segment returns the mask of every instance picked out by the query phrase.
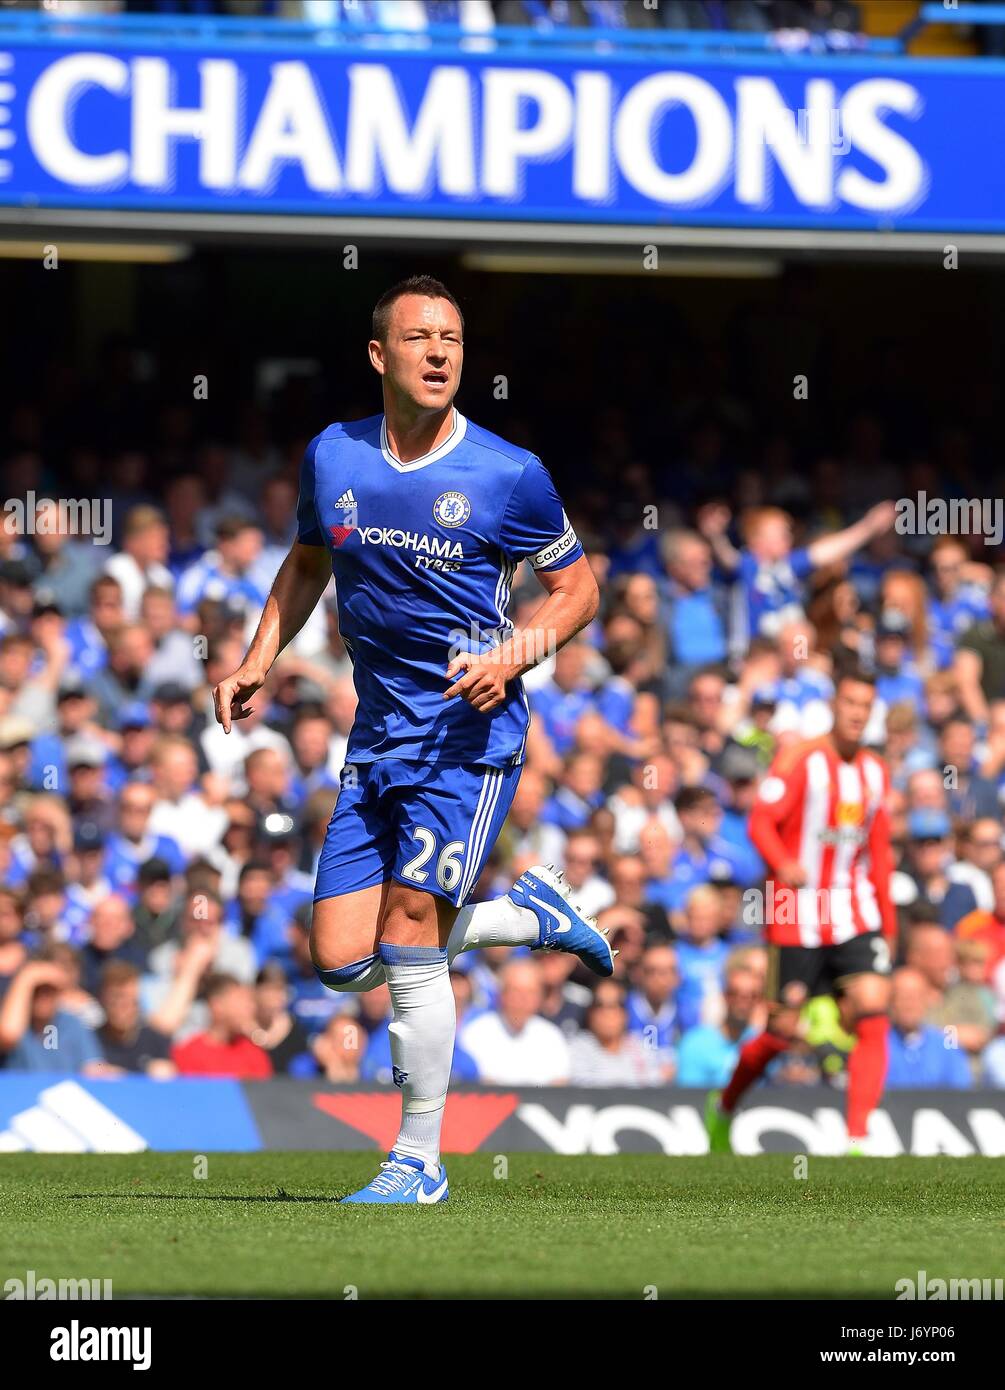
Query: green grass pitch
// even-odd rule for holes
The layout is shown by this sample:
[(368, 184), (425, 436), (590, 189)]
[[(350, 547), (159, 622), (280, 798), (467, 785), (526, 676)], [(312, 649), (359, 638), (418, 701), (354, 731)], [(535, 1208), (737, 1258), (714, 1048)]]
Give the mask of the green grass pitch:
[(895, 1280), (925, 1269), (930, 1277), (1000, 1277), (1005, 1269), (1005, 1164), (992, 1159), (808, 1159), (808, 1177), (794, 1177), (794, 1156), (666, 1158), (656, 1155), (603, 1157), (509, 1156), (507, 1177), (495, 1177), (498, 1161), (490, 1154), (450, 1158), (451, 1199), (444, 1207), (340, 1208), (334, 1200), (372, 1177), (376, 1156), (362, 1153), (208, 1154), (208, 1176), (197, 1179), (192, 1154), (0, 1156), (0, 1284), (9, 1277), (112, 1278), (114, 1294), (303, 1297), (405, 1297), (630, 1298), (714, 1297), (894, 1297)]

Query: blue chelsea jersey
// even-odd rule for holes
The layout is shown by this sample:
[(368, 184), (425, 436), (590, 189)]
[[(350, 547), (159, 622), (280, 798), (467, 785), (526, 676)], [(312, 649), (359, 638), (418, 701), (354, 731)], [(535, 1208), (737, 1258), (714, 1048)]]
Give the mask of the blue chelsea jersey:
[(514, 572), (523, 558), (542, 571), (565, 567), (584, 554), (548, 473), (538, 458), (470, 422), (455, 410), (451, 435), (431, 453), (405, 464), (391, 453), (382, 414), (357, 422), (332, 424), (307, 447), (301, 472), (297, 538), (305, 544), (327, 546), (332, 560), (341, 633), (353, 662), (358, 708), (348, 744), (347, 762), (365, 762), (392, 757), (423, 763), (510, 766), (522, 762), (529, 714), (521, 681), (510, 682), (504, 703), (485, 715), (459, 697), (444, 702), (446, 665), (459, 651), (489, 651), (513, 628), (507, 612)]

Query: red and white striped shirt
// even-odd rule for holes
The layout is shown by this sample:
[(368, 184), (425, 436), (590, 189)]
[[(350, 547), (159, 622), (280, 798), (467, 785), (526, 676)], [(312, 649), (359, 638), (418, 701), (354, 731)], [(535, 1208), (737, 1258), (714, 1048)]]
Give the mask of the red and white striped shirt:
[[(876, 754), (861, 748), (849, 762), (840, 757), (827, 736), (784, 749), (776, 758), (758, 793), (750, 818), (750, 836), (768, 866), (764, 916), (766, 941), (779, 945), (826, 946), (842, 943), (861, 933), (882, 930), (889, 939), (896, 934), (896, 920), (888, 886), (893, 866), (887, 798), (889, 782), (886, 766)], [(778, 876), (785, 863), (798, 862), (806, 872), (806, 884), (795, 890)]]

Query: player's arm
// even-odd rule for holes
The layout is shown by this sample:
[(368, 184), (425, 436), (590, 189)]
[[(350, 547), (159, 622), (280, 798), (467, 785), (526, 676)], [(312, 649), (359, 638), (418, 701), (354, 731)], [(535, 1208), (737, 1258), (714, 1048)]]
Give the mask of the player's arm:
[(521, 676), (549, 654), (559, 649), (592, 620), (599, 607), (599, 590), (587, 557), (581, 555), (570, 564), (557, 570), (536, 571), (548, 596), (525, 628), (516, 630), (497, 647), (485, 653), (461, 653), (449, 663), (445, 676), (453, 682), (444, 693), (445, 700), (459, 695), (481, 711), (488, 712), (504, 701), (507, 683)]
[(813, 568), (819, 568), (840, 562), (890, 528), (896, 516), (896, 508), (894, 502), (888, 501), (876, 505), (857, 522), (841, 531), (819, 537), (808, 546), (808, 557)]
[(890, 816), (886, 798), (889, 789), (885, 786), (883, 802), (873, 817), (868, 839), (869, 858), (872, 882), (881, 918), (881, 929), (887, 942), (895, 943), (898, 934), (897, 917), (891, 894), (891, 880), (894, 869)]
[(766, 863), (770, 876), (791, 887), (802, 887), (808, 876), (804, 866), (792, 857), (781, 836), (779, 828), (795, 809), (806, 790), (806, 758), (782, 754), (761, 784), (749, 820), (749, 832), (752, 843)]
[(301, 629), (319, 601), (331, 577), (331, 560), (325, 545), (307, 544), (297, 540), (293, 544), (274, 581), (253, 640), (239, 669), (214, 689), (215, 716), (227, 734), (233, 722), (246, 718), (249, 712), (247, 702), (263, 685), (277, 656)]
[(599, 587), (547, 470), (536, 456), (529, 456), (515, 483), (500, 523), (499, 548), (513, 562), (528, 560), (547, 591), (547, 597), (525, 629), (511, 632), (501, 644), (483, 653), (460, 653), (451, 660), (445, 671), (449, 686), (443, 699), (461, 697), (483, 712), (489, 712), (505, 700), (506, 685), (564, 645), (594, 617), (599, 605)]

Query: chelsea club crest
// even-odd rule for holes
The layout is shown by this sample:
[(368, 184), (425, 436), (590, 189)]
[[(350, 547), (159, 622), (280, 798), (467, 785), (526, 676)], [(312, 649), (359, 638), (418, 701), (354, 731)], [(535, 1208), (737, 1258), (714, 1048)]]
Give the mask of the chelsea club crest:
[(469, 517), (471, 513), (470, 503), (464, 494), (454, 491), (449, 491), (439, 496), (433, 506), (434, 519), (444, 526), (452, 528), (462, 525)]

